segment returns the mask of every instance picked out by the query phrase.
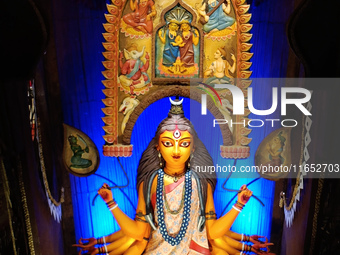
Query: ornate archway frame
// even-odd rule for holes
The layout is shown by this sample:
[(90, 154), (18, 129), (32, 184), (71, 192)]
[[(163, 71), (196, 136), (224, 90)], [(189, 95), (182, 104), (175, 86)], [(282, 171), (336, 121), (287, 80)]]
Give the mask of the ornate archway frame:
[[(144, 109), (154, 102), (164, 97), (178, 95), (184, 97), (189, 97), (199, 102), (201, 97), (200, 92), (194, 93), (187, 80), (158, 81), (154, 76), (154, 65), (151, 64), (153, 70), (146, 70), (152, 78), (150, 83), (141, 90), (129, 92), (120, 84), (120, 67), (119, 59), (120, 53), (128, 44), (129, 40), (148, 40), (151, 36), (151, 41), (154, 41), (155, 32), (163, 24), (158, 24), (151, 35), (135, 35), (131, 36), (126, 33), (123, 36), (120, 29), (122, 17), (127, 13), (126, 7), (128, 4), (129, 0), (112, 0), (112, 4), (107, 4), (107, 8), (109, 13), (104, 15), (108, 23), (103, 24), (106, 32), (102, 34), (105, 40), (103, 44), (105, 51), (103, 54), (106, 60), (102, 62), (106, 70), (101, 73), (106, 78), (102, 82), (106, 88), (102, 90), (106, 97), (102, 100), (105, 106), (102, 110), (106, 116), (102, 118), (105, 124), (103, 128), (105, 132), (104, 138), (105, 142), (103, 146), (103, 155), (113, 157), (128, 157), (132, 155), (133, 147), (130, 143), (130, 139), (135, 122)], [(253, 26), (249, 22), (252, 16), (248, 12), (250, 6), (245, 4), (246, 0), (231, 0), (235, 17), (237, 28), (236, 34), (237, 38), (236, 44), (236, 67), (235, 78), (239, 78), (236, 85), (242, 90), (247, 98), (246, 90), (251, 84), (250, 76), (252, 72), (249, 69), (252, 63), (249, 61), (253, 54), (248, 51), (253, 45), (249, 42), (252, 36), (249, 32)], [(247, 158), (250, 154), (249, 144), (251, 139), (247, 137), (252, 130), (243, 126), (236, 126), (232, 135), (227, 125), (220, 125), (223, 138), (223, 145), (220, 146), (221, 156), (225, 158)], [(208, 101), (208, 108), (217, 120), (224, 117), (218, 108), (210, 101)], [(245, 116), (235, 115), (232, 120), (239, 123), (244, 121), (248, 121), (247, 117), (250, 112), (245, 105)], [(160, 13), (164, 13), (178, 3), (183, 5), (190, 0), (178, 0), (171, 4)], [(154, 43), (151, 49), (146, 49), (146, 53), (151, 52), (154, 59)], [(141, 61), (145, 63), (148, 61), (144, 52)], [(125, 113), (124, 105), (129, 105), (129, 112)], [(200, 49), (203, 50), (203, 39), (200, 42)], [(141, 42), (134, 46), (140, 47)], [(221, 96), (228, 94), (224, 91)], [(203, 67), (200, 67), (201, 73), (203, 72)], [(202, 29), (198, 31), (203, 35)]]
[[(201, 103), (201, 95), (200, 91), (194, 91), (197, 93), (193, 93), (189, 86), (169, 86), (159, 90), (155, 93), (149, 94), (147, 96), (135, 109), (133, 115), (131, 115), (126, 125), (126, 128), (122, 140), (122, 144), (130, 144), (130, 140), (135, 122), (136, 122), (139, 116), (144, 110), (146, 108), (153, 103), (163, 98), (168, 97), (175, 96), (180, 95), (178, 96), (189, 98)], [(223, 135), (223, 144), (228, 146), (232, 146), (232, 134), (227, 126), (228, 125), (221, 125), (221, 131)], [(207, 104), (208, 110), (213, 114), (216, 119), (220, 119), (224, 117), (223, 116), (218, 109), (210, 99)]]

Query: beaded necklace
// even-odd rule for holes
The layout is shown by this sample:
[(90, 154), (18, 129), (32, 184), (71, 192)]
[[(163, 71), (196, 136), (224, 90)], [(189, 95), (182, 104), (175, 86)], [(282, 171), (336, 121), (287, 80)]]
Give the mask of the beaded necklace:
[(185, 235), (188, 227), (190, 216), (191, 203), (192, 185), (191, 176), (191, 172), (189, 169), (185, 174), (185, 180), (184, 201), (184, 207), (181, 226), (179, 231), (176, 237), (170, 236), (167, 229), (164, 218), (164, 205), (163, 196), (164, 176), (164, 172), (161, 168), (158, 171), (157, 187), (156, 194), (156, 199), (158, 218), (158, 223), (160, 232), (164, 240), (173, 246), (177, 245), (181, 242)]
[(169, 31), (169, 37), (170, 39), (174, 39), (175, 35), (173, 34)]

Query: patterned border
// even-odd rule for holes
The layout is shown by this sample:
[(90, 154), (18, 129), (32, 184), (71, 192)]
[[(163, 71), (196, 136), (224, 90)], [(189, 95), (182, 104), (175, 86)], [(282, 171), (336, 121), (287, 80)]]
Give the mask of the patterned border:
[[(254, 54), (249, 52), (252, 46), (249, 42), (253, 35), (248, 32), (252, 29), (252, 24), (249, 24), (252, 15), (248, 12), (250, 5), (246, 4), (246, 0), (233, 0), (233, 3), (236, 8), (237, 19), (240, 25), (237, 31), (237, 36), (238, 40), (237, 45), (237, 63), (239, 63), (237, 69), (237, 77), (241, 79), (237, 86), (243, 91), (245, 96), (247, 95), (247, 89), (251, 84), (252, 81), (248, 79), (252, 73), (252, 71), (248, 71), (252, 64), (249, 60)], [(221, 156), (224, 158), (246, 158), (250, 156), (250, 149), (248, 146), (252, 139), (247, 137), (252, 130), (246, 127), (239, 127), (235, 129), (235, 133), (234, 135), (235, 141), (233, 146), (221, 146)], [(247, 117), (250, 113), (250, 111), (246, 109), (245, 111), (245, 115), (243, 116), (236, 115), (236, 122), (241, 122), (248, 121)]]
[(21, 196), (21, 200), (24, 212), (25, 221), (28, 240), (28, 244), (30, 252), (31, 255), (34, 255), (35, 253), (34, 243), (33, 238), (32, 228), (31, 224), (29, 211), (27, 201), (25, 187), (23, 180), (22, 171), (22, 167), (20, 159), (18, 161), (18, 166), (17, 164), (18, 170), (19, 185)]

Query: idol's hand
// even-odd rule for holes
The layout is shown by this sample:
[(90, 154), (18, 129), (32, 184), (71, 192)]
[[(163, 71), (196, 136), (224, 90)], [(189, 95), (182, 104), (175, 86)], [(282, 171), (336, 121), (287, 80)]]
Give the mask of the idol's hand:
[(265, 243), (259, 239), (261, 238), (265, 238), (267, 242), (267, 238), (264, 236), (252, 235), (250, 236), (249, 237), (249, 241), (255, 244), (258, 243), (258, 244)]
[(109, 185), (105, 183), (98, 191), (98, 193), (100, 196), (106, 203), (112, 201), (113, 199), (112, 191), (110, 190)]
[[(80, 238), (78, 242), (80, 244), (75, 244), (71, 246), (80, 248), (80, 250), (78, 253), (78, 255), (84, 254), (88, 254), (93, 255), (98, 253), (98, 249), (95, 247), (93, 246), (97, 244), (97, 239), (92, 237), (90, 238)], [(82, 253), (85, 251), (87, 251), (86, 253)], [(82, 242), (85, 241), (86, 243)]]
[[(99, 254), (99, 252), (98, 248), (92, 247), (91, 247), (87, 249), (81, 249), (78, 254), (79, 255), (94, 255)], [(88, 251), (84, 253), (83, 253), (84, 251)]]
[[(76, 247), (78, 247), (85, 250), (91, 247), (92, 247), (97, 244), (97, 239), (92, 237), (90, 238), (83, 238), (81, 237), (78, 242), (78, 244), (74, 244), (71, 246)], [(85, 243), (83, 242), (84, 240), (85, 242)]]
[(238, 194), (238, 198), (237, 201), (242, 204), (245, 205), (249, 200), (252, 195), (252, 191), (249, 190), (246, 185), (243, 185), (240, 190)]
[(149, 60), (150, 56), (149, 58), (149, 54), (150, 53), (146, 52), (145, 59), (148, 60)]
[(254, 244), (253, 243), (252, 247), (257, 250), (260, 250), (261, 248), (265, 248), (268, 252), (269, 250), (268, 246), (273, 245), (275, 244), (271, 243), (265, 242), (267, 243), (258, 244), (260, 243)]
[[(252, 245), (253, 251), (257, 254), (272, 254), (274, 253), (270, 253), (270, 250), (268, 246), (275, 245), (272, 243), (268, 243), (268, 239), (266, 237), (266, 241), (261, 243), (255, 243)], [(264, 250), (261, 250), (261, 248), (264, 248)]]
[[(259, 255), (265, 255), (263, 254), (270, 255), (275, 255), (274, 253), (270, 253), (270, 249), (266, 246), (263, 245), (265, 244), (260, 245), (256, 244), (255, 246), (255, 244), (251, 247), (253, 248), (252, 251)], [(265, 250), (261, 250), (260, 248), (265, 248)], [(271, 243), (267, 244), (270, 245), (274, 245)]]

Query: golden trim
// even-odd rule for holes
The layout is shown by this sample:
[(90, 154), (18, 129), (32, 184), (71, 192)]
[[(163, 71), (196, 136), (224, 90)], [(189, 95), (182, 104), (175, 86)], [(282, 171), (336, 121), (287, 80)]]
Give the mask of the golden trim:
[(14, 255), (17, 255), (16, 246), (15, 240), (16, 240), (14, 233), (12, 221), (11, 211), (12, 205), (10, 198), (10, 190), (6, 173), (5, 168), (2, 157), (0, 158), (1, 164), (1, 170), (3, 182), (3, 187), (6, 199), (6, 202), (8, 214), (10, 228), (12, 241), (13, 247)]
[(30, 253), (31, 255), (35, 255), (35, 251), (34, 246), (32, 229), (31, 225), (29, 212), (27, 202), (25, 189), (23, 179), (22, 172), (22, 168), (20, 159), (19, 158), (17, 168), (18, 166), (19, 182), (19, 186), (21, 194), (21, 200), (24, 212), (25, 221), (26, 225), (26, 229), (28, 238), (28, 242)]
[(61, 190), (61, 194), (59, 202), (56, 201), (53, 197), (50, 190), (48, 182), (46, 173), (46, 169), (44, 161), (43, 151), (41, 139), (41, 135), (40, 122), (38, 118), (37, 125), (38, 145), (39, 157), (40, 163), (44, 186), (49, 198), (56, 207), (60, 206), (64, 201), (64, 189), (62, 186)]
[[(295, 199), (297, 193), (299, 189), (300, 183), (301, 171), (299, 171), (298, 174), (291, 199), (288, 208), (287, 205), (286, 200), (285, 193), (281, 192), (280, 207), (282, 208), (284, 204), (286, 210), (288, 210), (288, 211), (292, 209)], [(302, 164), (303, 158), (304, 152), (303, 154), (304, 148), (304, 138), (305, 124), (304, 126), (305, 121), (305, 117), (303, 117), (302, 122), (303, 123), (302, 128), (302, 132), (301, 136), (302, 138), (301, 149), (301, 153), (299, 162), (299, 166), (303, 165)]]
[(310, 247), (309, 254), (313, 254), (315, 243), (316, 236), (317, 232), (318, 216), (319, 215), (320, 207), (321, 196), (323, 188), (324, 180), (323, 176), (325, 175), (322, 172), (321, 177), (318, 181), (318, 186), (316, 195), (315, 200), (315, 208), (313, 218), (312, 232), (311, 239), (311, 243)]

